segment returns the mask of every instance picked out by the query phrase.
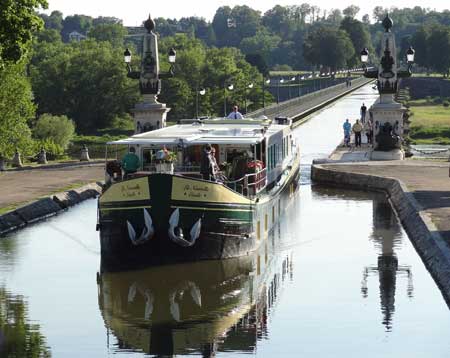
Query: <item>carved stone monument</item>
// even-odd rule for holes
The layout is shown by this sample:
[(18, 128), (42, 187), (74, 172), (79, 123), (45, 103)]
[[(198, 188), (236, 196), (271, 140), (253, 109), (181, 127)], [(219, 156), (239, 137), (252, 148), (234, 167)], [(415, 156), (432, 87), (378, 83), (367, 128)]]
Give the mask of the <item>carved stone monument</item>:
[(131, 71), (131, 68), (129, 67), (128, 77), (139, 80), (140, 90), (143, 97), (143, 101), (136, 104), (132, 111), (134, 115), (134, 120), (135, 134), (165, 127), (167, 113), (171, 110), (166, 105), (157, 101), (157, 97), (161, 89), (161, 78), (168, 75), (164, 74), (160, 74), (159, 67), (158, 45), (157, 36), (153, 31), (155, 28), (155, 23), (150, 17), (145, 21), (144, 26), (147, 31), (143, 36), (143, 46), (141, 67), (140, 71)]
[(401, 160), (405, 158), (402, 145), (404, 129), (403, 116), (406, 110), (401, 104), (396, 102), (394, 99), (399, 83), (399, 78), (404, 77), (409, 77), (411, 74), (409, 66), (408, 71), (400, 71), (397, 66), (395, 36), (391, 31), (393, 23), (388, 14), (382, 23), (385, 29), (382, 39), (382, 49), (383, 53), (378, 70), (365, 71), (365, 76), (371, 78), (377, 78), (377, 85), (380, 95), (377, 101), (373, 104), (369, 110), (370, 116), (373, 122), (374, 133), (373, 144), (373, 149), (371, 155), (371, 160)]

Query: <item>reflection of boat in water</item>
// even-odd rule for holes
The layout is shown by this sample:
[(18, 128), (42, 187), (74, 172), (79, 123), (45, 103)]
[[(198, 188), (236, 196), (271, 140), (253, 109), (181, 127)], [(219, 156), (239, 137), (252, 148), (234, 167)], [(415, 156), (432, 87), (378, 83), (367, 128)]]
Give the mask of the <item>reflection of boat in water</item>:
[(157, 266), (141, 271), (114, 273), (103, 273), (99, 282), (99, 305), (106, 325), (117, 338), (119, 349), (133, 349), (156, 355), (167, 355), (196, 353), (208, 357), (218, 350), (253, 351), (257, 340), (266, 331), (267, 311), (274, 302), (278, 290), (290, 270), (290, 259), (285, 256), (271, 256), (268, 252), (274, 242), (268, 239), (258, 252), (253, 255), (225, 260), (204, 261), (166, 266)]

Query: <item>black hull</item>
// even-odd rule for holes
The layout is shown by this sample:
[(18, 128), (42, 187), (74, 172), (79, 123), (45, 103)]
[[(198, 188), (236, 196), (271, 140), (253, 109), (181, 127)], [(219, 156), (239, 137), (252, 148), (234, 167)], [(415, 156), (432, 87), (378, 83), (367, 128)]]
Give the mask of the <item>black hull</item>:
[[(273, 196), (266, 195), (265, 199), (250, 201), (245, 198), (229, 202), (187, 201), (174, 200), (174, 190), (170, 185), (172, 178), (185, 179), (180, 177), (164, 174), (153, 174), (139, 180), (148, 180), (149, 195), (152, 199), (137, 201), (123, 201), (102, 206), (102, 201), (99, 202), (100, 210), (101, 270), (109, 272), (144, 268), (150, 266), (204, 260), (224, 259), (248, 255), (259, 247), (266, 231), (275, 224), (275, 220), (268, 225), (268, 214), (271, 218), (276, 204), (278, 214), (284, 204), (280, 204), (293, 192), (297, 183), (298, 169), (295, 169)], [(202, 222), (200, 235), (191, 247), (183, 247), (169, 238), (169, 220), (176, 207), (180, 210), (180, 224), (189, 242), (189, 230), (200, 217)], [(143, 210), (147, 210), (152, 217), (155, 230), (151, 239), (137, 245), (130, 240), (126, 221), (131, 223), (136, 230), (137, 235), (144, 231)], [(224, 186), (196, 179), (197, 184), (224, 191)], [(232, 196), (240, 196), (232, 191)], [(263, 215), (265, 211), (265, 226)]]

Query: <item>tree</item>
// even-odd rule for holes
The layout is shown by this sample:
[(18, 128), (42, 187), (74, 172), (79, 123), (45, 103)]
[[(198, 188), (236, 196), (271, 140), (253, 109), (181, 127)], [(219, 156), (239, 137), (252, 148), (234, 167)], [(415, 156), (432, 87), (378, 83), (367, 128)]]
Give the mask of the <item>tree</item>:
[(54, 116), (50, 114), (46, 113), (41, 115), (37, 121), (35, 126), (33, 130), (33, 135), (36, 139), (45, 140), (50, 140), (61, 147), (61, 148), (66, 149), (70, 141), (73, 137), (75, 132), (75, 126), (73, 122), (66, 116)]
[(39, 16), (34, 12), (36, 8), (40, 7), (47, 8), (47, 0), (2, 0), (0, 3), (0, 69), (7, 62), (18, 62), (26, 52), (29, 44), (32, 38), (32, 33), (42, 28), (43, 22)]
[(120, 24), (116, 23), (100, 23), (88, 32), (88, 36), (97, 40), (98, 41), (106, 41), (111, 43), (115, 47), (121, 47), (122, 49), (124, 43), (124, 39), (127, 34), (127, 29)]
[(24, 62), (19, 64), (9, 65), (6, 70), (0, 72), (0, 153), (7, 157), (11, 157), (17, 148), (24, 154), (28, 154), (32, 144), (30, 131), (27, 122), (34, 117), (35, 108), (32, 102), (32, 96), (30, 84), (24, 75), (25, 67)]
[(450, 31), (448, 27), (442, 26), (436, 26), (431, 29), (430, 35), (428, 39), (428, 59), (431, 68), (438, 72), (448, 76), (450, 67)]
[(351, 5), (349, 6), (343, 10), (343, 14), (347, 17), (354, 18), (360, 10), (361, 9), (357, 6), (355, 5)]
[(348, 35), (345, 31), (323, 26), (317, 26), (314, 30), (309, 33), (304, 42), (304, 55), (306, 60), (312, 64), (329, 67), (333, 70), (340, 68), (346, 67), (347, 63), (354, 55), (355, 51), (351, 41)]
[(414, 48), (416, 52), (415, 57), (415, 62), (419, 65), (429, 69), (430, 65), (428, 58), (428, 39), (430, 35), (430, 31), (428, 27), (422, 26), (413, 34), (411, 41)]
[(373, 10), (373, 19), (378, 23), (382, 22), (385, 16), (386, 16), (387, 10), (386, 10), (381, 6), (375, 6)]
[(68, 16), (64, 19), (63, 23), (62, 36), (64, 41), (67, 42), (69, 39), (69, 34), (74, 31), (78, 32), (84, 35), (86, 35), (93, 26), (93, 20), (91, 17), (83, 15), (74, 15), (72, 16)]
[(32, 82), (39, 113), (50, 113), (56, 115), (66, 115), (74, 120), (79, 131), (83, 133), (93, 133), (98, 129), (108, 127), (116, 117), (126, 114), (138, 100), (138, 85), (126, 77), (126, 71), (123, 65), (122, 53), (107, 42), (96, 42), (93, 38), (78, 43), (62, 44), (44, 44), (36, 48), (35, 56), (30, 67)]
[(359, 54), (362, 49), (366, 47), (370, 50), (368, 51), (373, 54), (373, 51), (371, 43), (371, 37), (369, 32), (366, 26), (361, 22), (348, 16), (343, 19), (341, 23), (340, 29), (345, 31), (349, 36), (352, 42), (355, 53), (349, 64), (351, 66), (358, 64), (360, 60), (359, 58)]

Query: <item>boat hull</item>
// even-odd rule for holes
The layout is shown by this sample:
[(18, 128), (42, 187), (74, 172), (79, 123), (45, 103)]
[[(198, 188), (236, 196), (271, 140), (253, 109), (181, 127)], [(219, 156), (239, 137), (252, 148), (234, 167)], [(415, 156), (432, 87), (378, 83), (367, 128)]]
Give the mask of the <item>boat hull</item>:
[[(101, 271), (118, 271), (171, 263), (215, 259), (223, 259), (247, 255), (258, 247), (273, 225), (277, 222), (288, 193), (292, 193), (297, 182), (298, 168), (293, 168), (279, 187), (262, 196), (249, 199), (229, 189), (221, 184), (169, 174), (153, 174), (116, 183), (103, 193), (99, 200), (99, 220), (101, 247)], [(183, 245), (173, 240), (173, 233), (182, 228)], [(178, 211), (177, 229), (173, 230), (172, 222), (177, 209)], [(193, 230), (200, 220), (200, 228), (198, 236), (194, 238)], [(148, 217), (151, 217), (151, 231), (149, 223)], [(135, 241), (131, 240), (135, 232)], [(150, 230), (152, 234), (145, 237)]]

